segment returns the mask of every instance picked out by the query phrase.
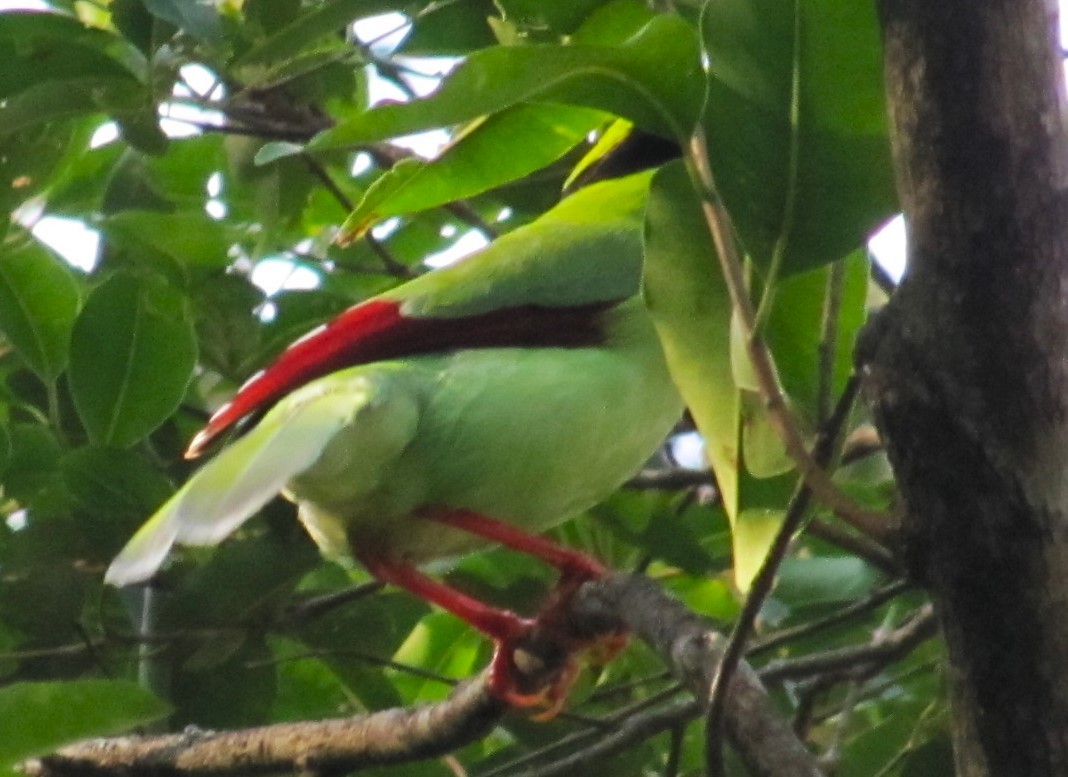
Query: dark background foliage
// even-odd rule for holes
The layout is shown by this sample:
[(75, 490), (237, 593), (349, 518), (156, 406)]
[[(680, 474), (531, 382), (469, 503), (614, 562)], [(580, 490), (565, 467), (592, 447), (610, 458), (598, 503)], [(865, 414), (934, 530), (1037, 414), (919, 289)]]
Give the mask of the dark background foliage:
[[(366, 573), (323, 562), (280, 499), (220, 549), (180, 551), (151, 588), (119, 591), (101, 585), (105, 566), (135, 529), (192, 470), (180, 453), (209, 412), (293, 338), (352, 304), (427, 270), (428, 257), (527, 225), (558, 199), (569, 177), (603, 155), (606, 142), (629, 124), (684, 145), (699, 124), (755, 290), (768, 289), (760, 323), (798, 428), (811, 440), (848, 378), (853, 339), (886, 290), (871, 280), (865, 239), (895, 208), (874, 11), (835, 1), (727, 0), (710, 5), (588, 0), (419, 2), (256, 0), (203, 4), (182, 0), (117, 0), (102, 4), (54, 2), (50, 13), (0, 13), (0, 199), (10, 216), (0, 228), (0, 766), (78, 738), (130, 728), (230, 727), (333, 716), (434, 700), (487, 663), (490, 645), (454, 619), (394, 590), (368, 590)], [(725, 626), (732, 622), (798, 479), (760, 398), (713, 254), (690, 176), (674, 161), (653, 180), (646, 226), (650, 292), (670, 329), (701, 333), (675, 356), (696, 421), (707, 437), (715, 478), (677, 465), (668, 446), (640, 477), (557, 536), (621, 569), (642, 569), (694, 610)], [(948, 750), (938, 644), (929, 641), (904, 655), (831, 663), (771, 684), (783, 713), (841, 775), (944, 775)], [(812, 531), (794, 542), (758, 619), (756, 639), (785, 638), (751, 657), (756, 666), (880, 642), (919, 611), (924, 597), (911, 591), (867, 607), (868, 597), (898, 578), (884, 551), (816, 509)], [(637, 642), (608, 667), (583, 673), (566, 715), (543, 725), (518, 716), (456, 756), (470, 774), (516, 774), (524, 757), (551, 761), (550, 745), (580, 731), (601, 730), (671, 685), (656, 657)], [(495, 603), (530, 612), (553, 582), (549, 572), (518, 554), (496, 549), (462, 559), (446, 571), (449, 581)], [(860, 408), (852, 416), (837, 486), (865, 505), (886, 508), (893, 482)], [(645, 741), (600, 767), (605, 774), (696, 773), (703, 747), (696, 728)], [(53, 216), (81, 222), (100, 238), (90, 262), (76, 268), (40, 239)], [(453, 142), (431, 162), (394, 141), (396, 137), (444, 127)], [(355, 37), (350, 23), (389, 11), (403, 32), (385, 44)], [(418, 73), (444, 60), (464, 59), (428, 98)], [(383, 772), (450, 775), (459, 767), (445, 758)], [(369, 106), (384, 81), (404, 100)], [(823, 618), (860, 603), (856, 617), (821, 626)]]

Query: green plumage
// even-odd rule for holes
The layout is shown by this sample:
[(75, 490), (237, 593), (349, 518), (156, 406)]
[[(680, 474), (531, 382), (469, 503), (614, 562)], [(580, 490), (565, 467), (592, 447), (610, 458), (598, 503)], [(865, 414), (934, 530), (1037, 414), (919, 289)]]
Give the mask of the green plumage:
[(482, 348), (385, 360), (341, 370), (303, 386), (284, 398), (248, 433), (207, 464), (152, 517), (111, 565), (107, 580), (120, 586), (154, 574), (174, 542), (206, 545), (220, 541), (281, 490), (300, 506), (300, 517), (328, 557), (347, 555), (350, 543), (365, 553), (418, 562), (467, 551), (480, 542), (466, 533), (415, 516), (423, 508), (467, 509), (539, 533), (604, 499), (640, 466), (669, 432), (682, 408), (668, 374), (654, 329), (638, 296), (641, 212), (647, 176), (594, 186), (576, 195), (532, 225), (508, 235), (478, 255), (382, 295), (401, 302), (404, 314), (447, 318), (530, 304), (557, 308), (629, 297), (602, 314), (606, 341), (591, 348)]

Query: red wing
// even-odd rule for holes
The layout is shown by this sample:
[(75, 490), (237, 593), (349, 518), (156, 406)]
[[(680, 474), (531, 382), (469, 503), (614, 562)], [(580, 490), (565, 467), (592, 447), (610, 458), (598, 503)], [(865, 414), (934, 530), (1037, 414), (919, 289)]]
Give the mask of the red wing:
[(253, 375), (240, 389), (232, 400), (218, 409), (191, 442), (185, 454), (187, 458), (196, 458), (225, 431), (250, 414), (265, 411), (287, 394), (314, 379), (344, 368), (386, 359), (465, 348), (506, 347), (587, 347), (604, 342), (600, 314), (620, 301), (614, 300), (573, 307), (555, 308), (527, 305), (460, 317), (406, 317), (397, 301), (371, 300), (350, 308), (328, 323), (308, 333), (293, 343), (269, 366)]
[(268, 367), (257, 372), (244, 383), (232, 400), (219, 408), (212, 416), (205, 427), (194, 437), (185, 454), (186, 458), (196, 458), (222, 433), (238, 421), (251, 413), (268, 408), (290, 391), (312, 380), (349, 364), (363, 363), (384, 357), (392, 337), (389, 332), (404, 322), (397, 302), (373, 300), (350, 308), (326, 324), (310, 331), (294, 342)]

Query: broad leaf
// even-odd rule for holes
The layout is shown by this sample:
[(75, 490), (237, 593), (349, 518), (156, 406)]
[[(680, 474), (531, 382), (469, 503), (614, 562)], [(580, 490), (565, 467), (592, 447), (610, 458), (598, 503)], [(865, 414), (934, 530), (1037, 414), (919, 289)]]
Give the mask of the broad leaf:
[(35, 241), (28, 241), (22, 246), (0, 254), (0, 331), (34, 371), (46, 382), (52, 383), (66, 367), (71, 330), (80, 302), (79, 288), (72, 273), (64, 263)]
[(196, 0), (143, 0), (146, 10), (154, 16), (184, 30), (197, 39), (206, 43), (217, 45), (222, 42), (222, 27), (220, 15), (214, 4), (197, 2)]
[(143, 56), (133, 45), (114, 35), (84, 25), (73, 17), (57, 13), (25, 12), (14, 11), (0, 14), (0, 60), (6, 64), (0, 71), (0, 97), (9, 97), (36, 84), (74, 82), (80, 79), (87, 79), (143, 81), (147, 74), (147, 64)]
[(0, 768), (10, 766), (30, 757), (50, 752), (65, 744), (84, 738), (118, 733), (137, 725), (153, 721), (167, 714), (168, 706), (130, 681), (89, 679), (69, 682), (29, 682), (19, 683), (0, 689)]
[(266, 65), (291, 58), (310, 45), (342, 29), (355, 19), (391, 9), (396, 4), (377, 0), (327, 0), (316, 5), (267, 37), (237, 59), (233, 67), (240, 68)]
[[(763, 331), (764, 338), (775, 359), (779, 377), (791, 411), (801, 426), (810, 433), (815, 431), (822, 415), (828, 413), (852, 370), (853, 343), (865, 319), (869, 275), (867, 254), (859, 250), (842, 260), (840, 266), (826, 266), (784, 278), (776, 286), (773, 307)], [(738, 328), (732, 329), (735, 380), (747, 391), (743, 407), (743, 457), (747, 470), (756, 477), (771, 477), (793, 469), (780, 437), (773, 429), (764, 404), (756, 393), (758, 388), (745, 354)], [(829, 299), (836, 299), (836, 309), (828, 306)]]
[(733, 521), (738, 509), (738, 436), (739, 406), (730, 360), (730, 331), (731, 305), (701, 208), (681, 161), (668, 164), (654, 176), (650, 191), (645, 224), (645, 264), (643, 286), (645, 299), (663, 344), (672, 375), (706, 442), (707, 457), (715, 474), (725, 509)]
[(169, 496), (174, 491), (167, 478), (150, 464), (145, 458), (130, 451), (112, 448), (99, 448), (90, 446), (69, 452), (59, 464), (64, 483), (78, 507), (87, 512), (120, 518), (136, 516), (140, 521)]
[(355, 239), (379, 219), (426, 209), (479, 194), (492, 188), (521, 178), (555, 161), (580, 142), (604, 120), (603, 114), (588, 109), (563, 106), (535, 105), (519, 105), (488, 117), (474, 125), (436, 159), (426, 162), (414, 158), (398, 164), (376, 181), (342, 227), (343, 238)]
[(196, 359), (196, 343), (192, 327), (186, 316), (184, 298), (166, 286), (144, 282), (131, 275), (117, 274), (95, 289), (75, 323), (71, 345), (70, 385), (77, 410), (92, 440), (97, 443), (125, 447), (144, 437), (173, 413), (184, 395)]
[(732, 543), (734, 566), (733, 572), (735, 583), (742, 592), (748, 591), (750, 585), (763, 564), (769, 549), (784, 519), (784, 512), (780, 509), (749, 508), (740, 510), (732, 528)]
[(761, 265), (769, 263), (777, 241), (782, 241), (784, 273), (794, 272), (840, 258), (854, 248), (896, 209), (885, 116), (880, 44), (874, 6), (853, 6), (832, 0), (786, 3), (777, 0), (728, 0), (709, 4), (703, 16), (703, 36), (711, 71), (705, 120), (713, 169), (722, 195), (749, 254)]
[(489, 48), (472, 54), (430, 97), (406, 103), (381, 105), (314, 138), (308, 148), (320, 150), (350, 147), (437, 127), (450, 126), (530, 101), (559, 102), (598, 109), (628, 118), (644, 128), (673, 137), (686, 137), (691, 130), (701, 103), (700, 66), (692, 29), (678, 17), (658, 16), (637, 34), (620, 46), (567, 45), (534, 45)]
[(135, 114), (146, 104), (147, 94), (142, 86), (132, 79), (84, 77), (61, 81), (51, 81), (34, 84), (0, 103), (0, 134), (6, 134), (44, 123), (93, 113), (108, 113), (114, 115)]
[(224, 226), (200, 213), (185, 211), (170, 213), (162, 213), (144, 210), (126, 210), (108, 218), (104, 223), (104, 231), (119, 245), (136, 254), (150, 251), (170, 258), (187, 270), (220, 270), (229, 263), (228, 251), (232, 243)]

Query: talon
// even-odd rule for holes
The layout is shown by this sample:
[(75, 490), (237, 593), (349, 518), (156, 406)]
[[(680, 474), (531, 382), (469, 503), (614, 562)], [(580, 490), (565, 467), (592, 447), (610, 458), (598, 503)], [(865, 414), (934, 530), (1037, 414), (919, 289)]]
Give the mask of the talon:
[[(546, 708), (531, 716), (532, 720), (547, 721), (556, 716), (563, 708), (569, 692), (579, 673), (579, 663), (569, 654), (560, 667), (552, 668), (539, 656), (521, 647), (510, 648), (500, 643), (495, 651), (491, 669), (490, 692), (512, 707), (527, 709), (537, 707)], [(538, 689), (530, 690), (525, 686), (540, 680), (544, 680)]]

